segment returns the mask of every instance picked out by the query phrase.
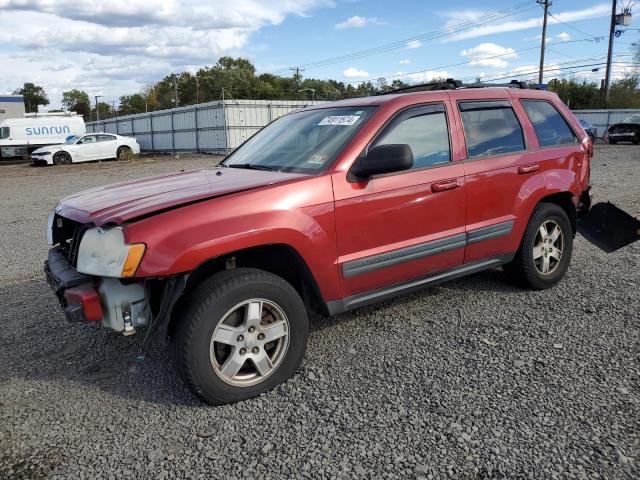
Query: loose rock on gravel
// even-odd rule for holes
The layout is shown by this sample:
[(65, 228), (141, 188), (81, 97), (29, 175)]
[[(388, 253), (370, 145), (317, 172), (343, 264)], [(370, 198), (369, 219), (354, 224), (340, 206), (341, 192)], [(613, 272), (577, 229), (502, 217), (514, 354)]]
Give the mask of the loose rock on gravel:
[[(329, 319), (314, 319), (303, 368), (291, 381), (256, 399), (229, 406), (209, 407), (195, 399), (178, 379), (168, 349), (154, 343), (140, 350), (140, 338), (119, 336), (101, 328), (67, 324), (40, 270), (47, 251), (43, 234), (47, 214), (59, 198), (85, 188), (146, 175), (205, 167), (218, 161), (208, 156), (181, 156), (45, 168), (0, 163), (0, 479), (56, 479), (297, 478), (640, 479), (640, 241), (613, 254), (605, 254), (578, 236), (568, 276), (555, 288), (538, 293), (507, 286), (500, 271), (490, 271)], [(591, 173), (597, 201), (611, 200), (632, 214), (640, 214), (640, 147), (598, 145)]]

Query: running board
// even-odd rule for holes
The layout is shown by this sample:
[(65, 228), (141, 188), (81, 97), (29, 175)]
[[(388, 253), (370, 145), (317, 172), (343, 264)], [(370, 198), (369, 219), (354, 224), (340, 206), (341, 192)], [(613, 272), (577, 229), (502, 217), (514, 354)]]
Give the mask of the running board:
[(334, 315), (392, 298), (402, 294), (406, 294), (412, 292), (431, 286), (496, 267), (510, 262), (513, 258), (515, 254), (504, 254), (475, 262), (462, 265), (449, 270), (439, 272), (435, 274), (392, 285), (378, 289), (354, 295), (341, 300), (328, 302), (327, 306), (330, 316)]

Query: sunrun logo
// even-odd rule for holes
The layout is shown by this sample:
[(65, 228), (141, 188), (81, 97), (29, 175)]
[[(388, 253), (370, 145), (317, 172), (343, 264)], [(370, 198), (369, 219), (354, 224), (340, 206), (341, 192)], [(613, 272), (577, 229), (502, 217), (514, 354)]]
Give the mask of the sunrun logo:
[(52, 126), (50, 127), (27, 127), (26, 130), (27, 136), (38, 135), (42, 135), (61, 134), (70, 133), (70, 126)]

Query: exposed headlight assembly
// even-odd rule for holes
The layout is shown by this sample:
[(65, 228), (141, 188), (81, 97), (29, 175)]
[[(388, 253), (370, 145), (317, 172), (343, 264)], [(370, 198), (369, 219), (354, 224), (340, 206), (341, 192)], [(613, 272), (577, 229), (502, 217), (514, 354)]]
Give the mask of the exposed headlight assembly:
[(83, 236), (79, 248), (77, 262), (77, 271), (89, 275), (120, 278), (133, 277), (142, 259), (146, 247), (143, 243), (129, 245), (125, 244), (123, 231), (121, 227), (105, 229), (97, 227), (87, 230)]

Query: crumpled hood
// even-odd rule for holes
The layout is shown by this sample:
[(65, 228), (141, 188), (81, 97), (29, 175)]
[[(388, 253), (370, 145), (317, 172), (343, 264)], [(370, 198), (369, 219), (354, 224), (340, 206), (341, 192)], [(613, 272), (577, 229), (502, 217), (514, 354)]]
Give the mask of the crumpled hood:
[(151, 177), (104, 186), (84, 191), (61, 200), (57, 210), (61, 216), (83, 223), (92, 223), (97, 226), (109, 223), (120, 223), (159, 211), (198, 201), (241, 191), (274, 184), (306, 176), (302, 174), (287, 173), (221, 167), (208, 170), (201, 170)]

